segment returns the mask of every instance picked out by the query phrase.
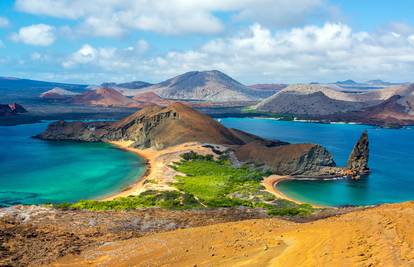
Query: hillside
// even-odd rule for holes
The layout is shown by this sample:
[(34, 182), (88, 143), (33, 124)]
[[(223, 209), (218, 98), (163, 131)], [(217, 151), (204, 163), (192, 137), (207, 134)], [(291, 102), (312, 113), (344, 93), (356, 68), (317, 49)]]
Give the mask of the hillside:
[[(281, 174), (298, 174), (327, 175), (323, 168), (336, 166), (331, 155), (325, 148), (317, 145), (289, 144), (284, 142), (267, 140), (239, 130), (228, 129), (215, 120), (181, 103), (175, 103), (165, 108), (156, 105), (148, 106), (119, 121), (113, 122), (68, 122), (60, 121), (50, 124), (45, 132), (41, 133), (38, 137), (47, 140), (72, 140), (92, 142), (103, 141), (127, 141), (132, 143), (132, 147), (143, 149), (149, 148), (160, 150), (177, 145), (191, 142), (206, 143), (224, 145), (235, 152), (242, 161), (256, 163)], [(342, 175), (343, 169), (336, 168), (328, 170)]]
[(313, 85), (298, 84), (300, 85), (291, 85), (256, 105), (258, 111), (282, 114), (305, 115), (316, 118), (324, 118), (324, 116), (332, 116), (334, 115), (351, 117), (356, 115), (356, 111), (364, 111), (366, 115), (373, 116), (373, 109), (376, 114), (380, 112), (381, 108), (385, 108), (384, 104), (393, 97), (398, 96), (398, 100), (397, 104), (401, 107), (396, 108), (400, 117), (411, 114), (414, 101), (414, 86), (405, 85), (386, 88), (384, 89), (350, 93), (342, 92), (336, 89), (333, 89), (326, 86), (311, 84)]
[(173, 101), (167, 100), (162, 98), (156, 94), (152, 92), (143, 92), (145, 93), (140, 93), (135, 95), (132, 99), (138, 103), (139, 105), (143, 106), (151, 104), (153, 104), (161, 106), (167, 106), (173, 103)]
[(151, 83), (140, 81), (131, 81), (133, 82), (119, 83), (115, 83), (111, 82), (107, 83), (103, 83), (102, 82), (101, 87), (110, 88), (116, 90), (122, 94), (126, 96), (132, 97), (133, 96), (142, 92), (141, 90), (148, 87), (152, 85)]
[(75, 96), (72, 101), (74, 104), (83, 105), (99, 106), (108, 107), (138, 107), (137, 103), (131, 99), (123, 95), (116, 90), (108, 88), (99, 87), (98, 89), (88, 91), (80, 95)]
[(186, 100), (200, 100), (221, 102), (232, 101), (247, 101), (259, 99), (269, 95), (269, 93), (253, 89), (243, 85), (220, 71), (212, 70), (214, 71), (196, 71), (188, 72), (165, 81), (148, 87), (142, 90), (154, 92), (163, 98)]
[(0, 117), (3, 116), (13, 116), (22, 113), (26, 113), (27, 111), (24, 107), (16, 103), (13, 103), (9, 104), (0, 104)]
[[(92, 248), (85, 251), (78, 255), (68, 256), (59, 260), (56, 266), (76, 265), (135, 266), (146, 266), (150, 265), (165, 266), (288, 266), (412, 266), (414, 262), (414, 231), (410, 224), (414, 219), (414, 202), (398, 204), (389, 204), (306, 223), (296, 223), (274, 218), (225, 223), (187, 229), (176, 230), (164, 233), (159, 233), (123, 241), (118, 241)], [(190, 247), (188, 240), (197, 240)]]
[(358, 110), (369, 105), (369, 103), (363, 102), (356, 102), (354, 96), (344, 93), (335, 91), (335, 90), (317, 85), (291, 85), (272, 96), (260, 102), (256, 107), (258, 111), (282, 114), (307, 115), (325, 115)]
[(41, 81), (25, 79), (21, 79), (12, 77), (0, 77), (0, 100), (15, 101), (25, 100), (29, 98), (38, 98), (40, 94), (45, 92), (56, 87), (62, 88), (68, 90), (75, 92), (84, 92), (88, 85), (62, 83)]
[(101, 86), (104, 87), (109, 87), (111, 88), (116, 87), (130, 89), (139, 89), (147, 87), (153, 84), (147, 82), (141, 81), (131, 81), (133, 82), (117, 83), (112, 82), (102, 83)]
[(272, 83), (268, 84), (254, 84), (247, 86), (255, 90), (268, 92), (269, 94), (271, 93), (273, 94), (287, 87), (289, 85), (283, 84), (277, 84)]
[(79, 95), (79, 93), (77, 93), (67, 90), (66, 90), (62, 88), (56, 87), (52, 89), (42, 93), (40, 96), (41, 98), (46, 99), (67, 99), (71, 98), (76, 95)]

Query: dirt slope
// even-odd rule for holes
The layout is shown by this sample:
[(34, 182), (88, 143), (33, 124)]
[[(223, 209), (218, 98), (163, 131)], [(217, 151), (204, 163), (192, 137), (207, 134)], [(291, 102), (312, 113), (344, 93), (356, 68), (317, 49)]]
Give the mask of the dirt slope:
[(186, 229), (151, 235), (140, 238), (105, 244), (96, 249), (87, 250), (79, 256), (70, 256), (62, 259), (52, 266), (157, 266), (319, 266), (414, 266), (414, 229), (412, 225), (414, 218), (414, 202), (400, 204), (386, 205), (313, 222), (300, 224), (276, 219), (263, 219), (229, 223)]

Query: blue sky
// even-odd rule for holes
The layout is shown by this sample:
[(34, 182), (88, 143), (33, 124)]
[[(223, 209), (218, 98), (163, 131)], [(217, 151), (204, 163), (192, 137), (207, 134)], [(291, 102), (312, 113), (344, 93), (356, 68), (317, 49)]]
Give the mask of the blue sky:
[(0, 5), (0, 76), (8, 76), (68, 82), (97, 83), (108, 81), (121, 81), (140, 80), (155, 82), (192, 70), (218, 69), (247, 84), (255, 83), (284, 82), (288, 83), (317, 81), (328, 82), (345, 79), (366, 80), (378, 78), (393, 81), (412, 81), (414, 70), (414, 18), (411, 13), (414, 8), (414, 2), (405, 0), (386, 1), (336, 0), (211, 0), (207, 1), (161, 0), (156, 1), (144, 0), (1, 0)]

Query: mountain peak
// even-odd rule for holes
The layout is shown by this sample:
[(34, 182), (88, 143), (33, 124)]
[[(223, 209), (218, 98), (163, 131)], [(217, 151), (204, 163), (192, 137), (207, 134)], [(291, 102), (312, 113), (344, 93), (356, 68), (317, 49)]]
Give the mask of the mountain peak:
[[(262, 97), (261, 93), (240, 83), (219, 70), (209, 70), (207, 71), (193, 71), (182, 74), (144, 89), (144, 91), (151, 91), (157, 94), (163, 98), (182, 100), (199, 100), (219, 102), (234, 101), (249, 101), (256, 100)], [(269, 92), (264, 92), (265, 97), (269, 96)]]

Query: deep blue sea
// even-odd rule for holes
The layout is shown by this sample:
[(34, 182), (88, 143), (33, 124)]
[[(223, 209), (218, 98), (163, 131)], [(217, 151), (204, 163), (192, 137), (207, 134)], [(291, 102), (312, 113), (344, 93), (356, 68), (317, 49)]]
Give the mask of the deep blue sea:
[(334, 156), (336, 163), (340, 166), (345, 165), (350, 152), (362, 132), (367, 129), (369, 134), (370, 144), (370, 159), (369, 163), (372, 173), (367, 177), (358, 181), (349, 180), (323, 181), (286, 181), (279, 184), (278, 188), (288, 196), (305, 202), (323, 205), (339, 206), (348, 205), (366, 205), (384, 203), (399, 202), (414, 200), (414, 128), (394, 129), (385, 129), (363, 125), (341, 124), (326, 124), (288, 121), (280, 121), (272, 119), (246, 118), (225, 118), (220, 120), (225, 126), (240, 129), (266, 138), (283, 140), (293, 143), (317, 143), (326, 147)]
[(70, 202), (82, 199), (89, 199), (102, 197), (123, 189), (135, 181), (144, 170), (144, 164), (141, 158), (129, 152), (123, 151), (107, 144), (97, 143), (83, 143), (43, 141), (30, 137), (41, 132), (47, 127), (47, 123), (0, 127), (0, 206), (6, 206), (16, 204), (32, 204)]

